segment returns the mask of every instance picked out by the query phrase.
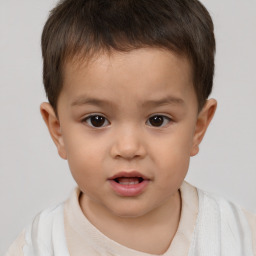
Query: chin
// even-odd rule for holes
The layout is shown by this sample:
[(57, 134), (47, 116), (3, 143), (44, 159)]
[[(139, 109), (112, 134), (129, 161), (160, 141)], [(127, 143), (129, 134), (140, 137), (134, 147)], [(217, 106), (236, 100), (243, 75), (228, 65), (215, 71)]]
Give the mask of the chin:
[(120, 218), (129, 219), (133, 219), (141, 217), (145, 215), (145, 213), (137, 212), (130, 212), (132, 211), (126, 212), (128, 211), (124, 212), (126, 211), (122, 212), (118, 212), (118, 213), (113, 212), (114, 215)]
[(120, 205), (116, 205), (116, 207), (111, 209), (112, 214), (118, 217), (123, 218), (138, 218), (143, 216), (150, 212), (150, 210), (149, 209), (145, 209), (141, 204), (132, 204), (127, 203), (127, 204)]

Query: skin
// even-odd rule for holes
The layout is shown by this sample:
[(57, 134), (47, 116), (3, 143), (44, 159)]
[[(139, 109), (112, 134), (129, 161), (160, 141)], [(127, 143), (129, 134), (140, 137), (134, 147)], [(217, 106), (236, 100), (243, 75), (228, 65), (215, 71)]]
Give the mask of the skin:
[[(132, 249), (154, 254), (162, 254), (167, 250), (177, 230), (181, 211), (181, 201), (179, 189), (188, 171), (190, 157), (196, 155), (199, 150), (199, 145), (214, 114), (217, 104), (214, 99), (207, 100), (203, 109), (198, 114), (198, 104), (193, 85), (191, 66), (187, 59), (169, 51), (153, 48), (142, 48), (125, 53), (115, 52), (98, 56), (86, 63), (67, 62), (64, 71), (64, 85), (58, 100), (58, 119), (49, 103), (41, 104), (41, 112), (60, 156), (68, 161), (71, 172), (81, 191), (80, 205), (83, 212), (93, 225), (110, 238)], [(135, 170), (150, 179), (142, 193), (136, 196), (121, 196), (113, 190), (108, 179), (121, 171), (130, 172)], [(93, 126), (95, 120), (87, 116), (96, 115), (103, 117), (102, 126), (98, 127)], [(153, 116), (161, 121), (157, 124), (151, 121)]]

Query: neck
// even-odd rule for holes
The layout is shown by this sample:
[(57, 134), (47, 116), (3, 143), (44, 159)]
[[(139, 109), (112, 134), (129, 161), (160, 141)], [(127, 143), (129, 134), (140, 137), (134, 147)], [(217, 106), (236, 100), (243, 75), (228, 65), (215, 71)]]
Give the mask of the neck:
[(80, 204), (83, 212), (90, 222), (105, 235), (116, 242), (132, 249), (143, 252), (153, 254), (163, 254), (169, 247), (177, 231), (180, 218), (181, 208), (181, 199), (180, 192), (178, 191), (171, 198), (156, 209), (153, 210), (142, 216), (134, 217), (121, 217), (113, 214), (101, 205), (91, 200), (84, 194), (81, 195), (80, 200)]

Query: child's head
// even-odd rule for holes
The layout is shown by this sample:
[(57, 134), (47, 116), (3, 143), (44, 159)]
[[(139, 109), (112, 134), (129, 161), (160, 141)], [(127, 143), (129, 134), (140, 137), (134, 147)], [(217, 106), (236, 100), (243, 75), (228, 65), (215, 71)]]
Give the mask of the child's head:
[(199, 145), (216, 108), (216, 102), (212, 100), (205, 101), (211, 91), (214, 68), (214, 55), (215, 45), (212, 22), (207, 10), (196, 0), (65, 0), (53, 10), (44, 30), (42, 40), (44, 63), (44, 83), (50, 104), (44, 103), (41, 107), (42, 114), (61, 157), (67, 159), (73, 176), (85, 196), (81, 203), (82, 207), (90, 202), (91, 209), (110, 212), (117, 216), (129, 217), (142, 216), (167, 204), (178, 205), (178, 190), (188, 170), (190, 156), (197, 154)]
[(213, 31), (213, 23), (206, 9), (196, 0), (162, 0), (160, 1), (150, 0), (67, 0), (60, 2), (58, 6), (53, 10), (44, 28), (42, 39), (42, 48), (44, 63), (44, 70), (43, 74), (45, 89), (50, 103), (57, 114), (57, 104), (59, 95), (63, 85), (65, 63), (78, 58), (81, 58), (87, 61), (93, 57), (102, 53), (110, 53), (114, 51), (127, 52), (135, 49), (149, 47), (160, 48), (169, 50), (181, 56), (187, 57), (191, 64), (193, 76), (193, 84), (197, 97), (199, 111), (202, 107), (211, 92), (213, 80), (214, 66), (215, 41)]

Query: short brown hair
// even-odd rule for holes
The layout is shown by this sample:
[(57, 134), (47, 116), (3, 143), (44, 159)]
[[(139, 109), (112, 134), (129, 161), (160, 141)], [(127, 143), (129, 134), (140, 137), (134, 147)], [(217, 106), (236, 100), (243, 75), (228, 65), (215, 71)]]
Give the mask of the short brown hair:
[(49, 101), (57, 114), (57, 100), (62, 88), (63, 66), (65, 62), (69, 59), (82, 54), (85, 59), (102, 51), (128, 51), (139, 48), (146, 47), (157, 47), (167, 49), (186, 56), (192, 64), (193, 72), (194, 87), (197, 97), (199, 110), (202, 108), (212, 89), (214, 70), (215, 43), (213, 23), (211, 18), (205, 7), (198, 0), (63, 0), (52, 10), (43, 30), (42, 36), (43, 78), (45, 89)]

